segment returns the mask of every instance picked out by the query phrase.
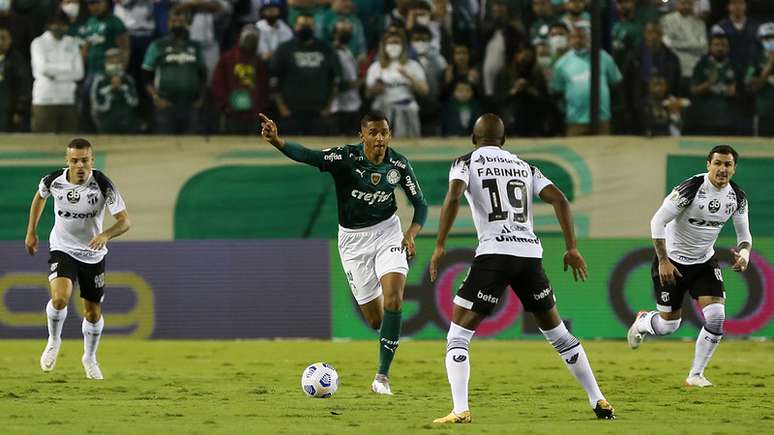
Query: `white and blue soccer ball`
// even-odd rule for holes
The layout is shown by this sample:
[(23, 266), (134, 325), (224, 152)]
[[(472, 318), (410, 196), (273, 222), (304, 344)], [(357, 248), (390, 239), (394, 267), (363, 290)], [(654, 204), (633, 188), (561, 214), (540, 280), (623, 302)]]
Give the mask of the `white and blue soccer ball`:
[(317, 362), (306, 367), (303, 372), (301, 378), (301, 385), (302, 389), (307, 396), (315, 398), (327, 398), (332, 396), (337, 390), (340, 382), (338, 374), (335, 368), (324, 362)]

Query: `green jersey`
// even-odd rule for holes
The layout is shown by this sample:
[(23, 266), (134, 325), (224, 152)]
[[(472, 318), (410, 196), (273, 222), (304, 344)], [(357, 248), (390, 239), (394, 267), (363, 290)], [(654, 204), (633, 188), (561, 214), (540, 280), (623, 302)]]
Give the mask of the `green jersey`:
[(735, 85), (736, 79), (734, 70), (728, 60), (718, 62), (706, 54), (700, 60), (694, 68), (691, 84), (695, 86), (706, 82), (712, 74), (716, 74), (717, 80), (711, 87), (708, 93), (695, 97), (693, 101), (694, 116), (702, 125), (713, 126), (725, 126), (735, 121), (728, 115), (734, 112), (734, 103), (735, 97), (727, 95), (729, 88)]
[(322, 150), (311, 150), (293, 142), (286, 142), (281, 151), (291, 159), (317, 167), (322, 172), (329, 172), (333, 178), (336, 190), (339, 223), (343, 228), (356, 229), (372, 226), (388, 219), (395, 214), (397, 209), (394, 192), (397, 185), (401, 186), (414, 208), (414, 216), (412, 222), (423, 225), (427, 215), (427, 205), (411, 165), (405, 157), (388, 147), (383, 162), (377, 165), (369, 161), (364, 152), (363, 144), (348, 145)]
[(87, 54), (86, 65), (87, 74), (92, 74), (104, 71), (105, 59), (105, 53), (108, 49), (116, 47), (115, 40), (117, 36), (127, 34), (127, 29), (121, 20), (111, 13), (106, 13), (100, 17), (92, 16), (88, 18), (84, 24), (77, 29), (78, 37), (90, 44)]
[[(756, 94), (756, 104), (757, 114), (763, 119), (769, 120), (774, 119), (774, 74), (769, 75), (765, 84)], [(745, 80), (748, 87), (754, 78), (759, 77), (765, 68), (768, 62), (768, 57), (765, 51), (759, 55), (757, 60), (749, 66), (747, 72)]]
[(167, 36), (151, 43), (145, 54), (142, 67), (143, 69), (154, 73), (154, 86), (162, 97), (176, 102), (193, 101), (200, 95), (203, 84), (205, 66), (199, 43), (188, 39), (182, 40)]

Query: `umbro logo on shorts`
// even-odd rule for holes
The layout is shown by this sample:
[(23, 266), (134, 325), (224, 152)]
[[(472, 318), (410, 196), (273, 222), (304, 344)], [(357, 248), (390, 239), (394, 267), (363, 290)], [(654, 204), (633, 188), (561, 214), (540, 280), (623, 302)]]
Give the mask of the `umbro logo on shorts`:
[(566, 362), (571, 365), (576, 363), (578, 359), (579, 355), (579, 353), (577, 353), (568, 359), (565, 359)]
[(55, 262), (50, 264), (50, 271), (52, 271), (52, 272), (56, 270), (58, 266), (58, 262)]
[(453, 357), (453, 361), (459, 363), (466, 361), (467, 357), (464, 355), (456, 355), (454, 356)]

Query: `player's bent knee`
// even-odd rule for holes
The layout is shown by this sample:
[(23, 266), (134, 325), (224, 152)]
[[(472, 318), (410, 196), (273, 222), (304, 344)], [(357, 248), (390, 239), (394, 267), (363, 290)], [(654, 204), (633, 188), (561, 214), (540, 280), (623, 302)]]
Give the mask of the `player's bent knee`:
[(56, 296), (51, 298), (52, 305), (55, 309), (60, 310), (64, 309), (67, 305), (68, 301), (65, 297)]
[(722, 335), (725, 318), (725, 305), (718, 303), (714, 303), (708, 305), (703, 308), (703, 312), (705, 320), (704, 329), (716, 335)]

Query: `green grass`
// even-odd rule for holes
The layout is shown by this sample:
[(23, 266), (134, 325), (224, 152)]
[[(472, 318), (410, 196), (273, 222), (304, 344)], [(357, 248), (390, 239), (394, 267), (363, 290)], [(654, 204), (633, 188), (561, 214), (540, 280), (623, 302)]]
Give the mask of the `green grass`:
[[(0, 341), (0, 431), (4, 433), (101, 433), (218, 433), (241, 434), (245, 433), (414, 434), (493, 434), (516, 433), (566, 434), (631, 433), (676, 434), (771, 433), (774, 427), (774, 407), (770, 397), (774, 383), (774, 342), (727, 341), (721, 344), (706, 374), (718, 386), (705, 389), (686, 389), (681, 386), (693, 355), (693, 343), (674, 341), (646, 342), (639, 351), (630, 351), (624, 342), (585, 341), (585, 346), (601, 386), (619, 415), (616, 421), (596, 421), (580, 386), (574, 381), (550, 345), (542, 341), (474, 341), (471, 351), (472, 370), (470, 398), (474, 424), (434, 428), (429, 421), (447, 413), (452, 406), (443, 361), (445, 344), (437, 341), (404, 341), (398, 352), (391, 376), (395, 397), (375, 396), (369, 392), (377, 351), (375, 342), (246, 341), (125, 341), (106, 336), (99, 355), (106, 381), (86, 381), (80, 365), (81, 341), (65, 340), (55, 371), (44, 375), (37, 365), (44, 341)], [(343, 383), (332, 399), (306, 399), (299, 386), (300, 374), (307, 363), (326, 360), (337, 368)]]

